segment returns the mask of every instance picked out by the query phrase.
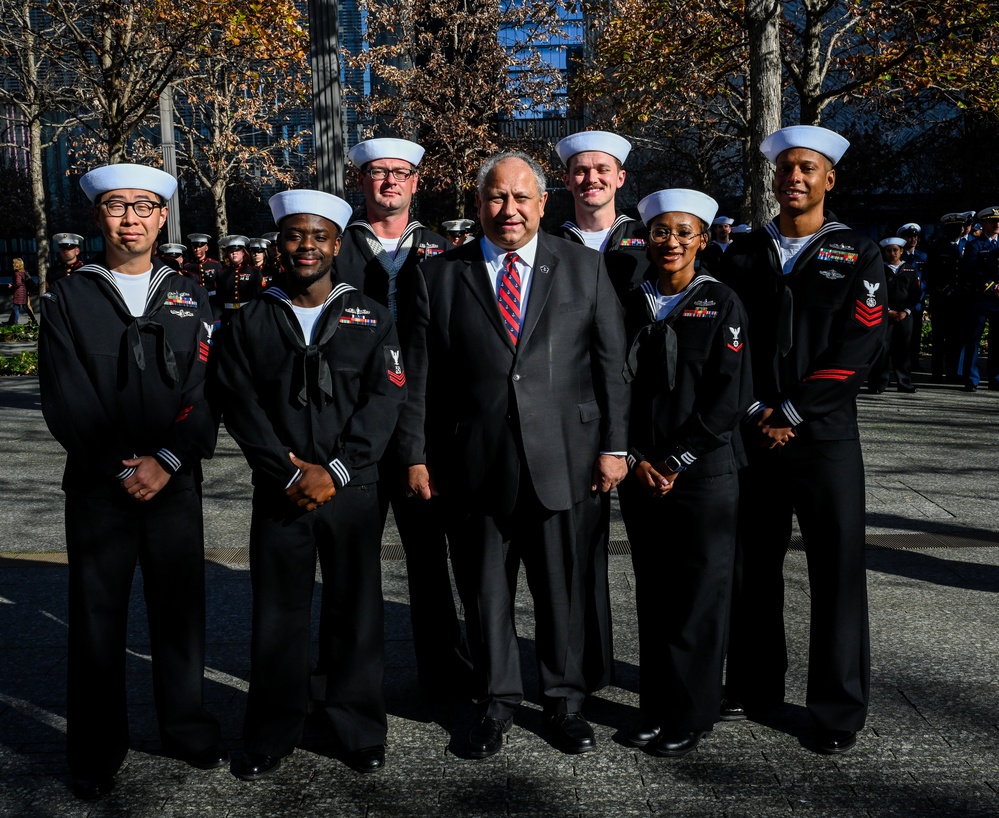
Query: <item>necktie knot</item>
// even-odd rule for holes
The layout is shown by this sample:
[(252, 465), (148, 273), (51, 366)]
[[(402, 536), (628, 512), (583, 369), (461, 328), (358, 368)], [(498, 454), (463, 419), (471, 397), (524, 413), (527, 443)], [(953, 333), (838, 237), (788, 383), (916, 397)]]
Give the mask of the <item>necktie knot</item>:
[(500, 281), (498, 297), (498, 301), (501, 317), (513, 344), (517, 345), (521, 329), (521, 276), (515, 264), (521, 259), (515, 252), (508, 252), (504, 259), (503, 271)]

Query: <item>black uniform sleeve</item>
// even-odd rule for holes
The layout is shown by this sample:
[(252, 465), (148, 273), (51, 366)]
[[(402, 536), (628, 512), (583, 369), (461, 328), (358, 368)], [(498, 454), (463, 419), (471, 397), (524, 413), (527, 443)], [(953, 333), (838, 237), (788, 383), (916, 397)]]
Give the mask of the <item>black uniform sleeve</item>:
[(379, 337), (373, 345), (361, 376), (361, 384), (357, 402), (339, 437), (339, 446), (325, 465), (338, 489), (347, 484), (353, 475), (376, 464), (380, 460), (394, 433), (399, 416), (407, 397), (406, 377), (396, 326), (387, 316)]
[(217, 440), (218, 427), (206, 394), (206, 380), (211, 349), (211, 331), (214, 321), (206, 292), (198, 286), (199, 302), (197, 345), (184, 383), (180, 385), (179, 411), (165, 438), (161, 447), (154, 455), (161, 465), (170, 473), (176, 473), (181, 467), (195, 461), (212, 457)]
[(122, 427), (110, 417), (78, 352), (67, 311), (69, 303), (56, 288), (44, 296), (41, 303), (43, 317), (39, 339), (39, 370), (42, 411), (47, 424), (54, 437), (69, 453), (92, 465), (96, 475), (124, 480), (129, 471), (121, 462), (138, 454), (129, 448), (122, 436)]
[(247, 337), (247, 310), (238, 310), (223, 333), (217, 368), (217, 392), (226, 428), (242, 450), (252, 471), (266, 475), (284, 487), (296, 479), (298, 470), (290, 459), (290, 449), (281, 442), (261, 402), (259, 392), (245, 351), (253, 344)]

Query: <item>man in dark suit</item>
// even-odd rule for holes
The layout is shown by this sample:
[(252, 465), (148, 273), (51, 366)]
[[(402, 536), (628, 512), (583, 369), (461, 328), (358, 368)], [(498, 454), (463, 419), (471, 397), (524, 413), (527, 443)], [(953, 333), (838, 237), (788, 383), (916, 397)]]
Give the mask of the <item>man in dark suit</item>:
[(524, 695), (513, 615), (518, 568), (523, 560), (535, 605), (537, 653), (542, 700), (554, 744), (565, 753), (595, 750), (593, 731), (579, 713), (586, 693), (581, 657), (584, 643), (584, 569), (599, 538), (600, 493), (610, 491), (625, 475), (628, 392), (622, 373), (626, 344), (621, 310), (600, 253), (538, 232), (547, 196), (545, 175), (533, 158), (515, 152), (487, 159), (478, 176), (477, 204), (484, 237), (421, 265), (409, 347), (411, 395), (397, 434), (411, 492), (428, 500), (435, 491), (443, 498), (455, 576), (465, 610), (479, 719), (469, 735), (468, 754), (479, 759), (496, 753)]

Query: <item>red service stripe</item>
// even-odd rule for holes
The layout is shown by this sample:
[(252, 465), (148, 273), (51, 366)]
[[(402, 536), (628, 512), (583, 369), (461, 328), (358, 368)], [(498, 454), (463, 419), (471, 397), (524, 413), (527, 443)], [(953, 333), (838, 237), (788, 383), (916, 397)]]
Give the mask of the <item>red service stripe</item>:
[(400, 387), (406, 384), (406, 380), (405, 373), (396, 373), (388, 371), (389, 380), (394, 384)]
[(824, 369), (822, 370), (816, 370), (814, 374), (840, 374), (851, 375), (856, 372), (852, 370), (838, 369)]
[(847, 379), (847, 376), (843, 375), (829, 374), (822, 374), (816, 373), (803, 379), (806, 381), (810, 381), (824, 379), (838, 380), (842, 381)]

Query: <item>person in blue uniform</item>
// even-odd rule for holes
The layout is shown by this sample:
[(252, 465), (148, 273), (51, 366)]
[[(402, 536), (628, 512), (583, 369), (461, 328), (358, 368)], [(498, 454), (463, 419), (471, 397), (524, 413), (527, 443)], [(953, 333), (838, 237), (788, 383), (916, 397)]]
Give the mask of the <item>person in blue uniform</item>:
[(243, 451), (252, 470), (254, 487), (250, 537), (251, 582), (253, 589), (250, 681), (243, 735), (244, 754), (232, 769), (237, 778), (253, 781), (273, 773), (302, 737), (309, 699), (311, 604), (318, 553), (323, 577), (323, 603), (329, 661), (323, 704), (342, 760), (357, 772), (372, 773), (384, 766), (387, 723), (383, 691), (384, 657), (380, 557), (381, 530), (377, 490), (378, 462), (390, 438), (406, 395), (406, 377), (395, 327), (387, 310), (348, 284), (333, 281), (333, 263), (351, 207), (340, 198), (316, 191), (298, 190), (275, 194), (268, 202), (279, 230), (284, 272), (275, 284), (233, 316), (223, 336), (218, 365), (218, 394), (226, 427)]
[(899, 237), (890, 237), (879, 242), (884, 260), (887, 285), (888, 328), (883, 353), (872, 367), (868, 379), (868, 390), (873, 393), (882, 393), (887, 390), (894, 370), (897, 392), (913, 393), (917, 391), (911, 376), (911, 335), (914, 330), (912, 314), (921, 296), (920, 280), (915, 268), (903, 261), (901, 257), (906, 241)]
[[(415, 300), (417, 267), (425, 260), (443, 254), (452, 245), (410, 215), (411, 204), (420, 182), (419, 165), (425, 151), (419, 144), (403, 139), (380, 138), (361, 141), (347, 153), (356, 171), (358, 184), (364, 196), (364, 208), (347, 225), (335, 267), (336, 281), (349, 283), (388, 309), (397, 322), (403, 342)], [(425, 504), (408, 493), (402, 479), (395, 445), (389, 446), (380, 469), (379, 496), (384, 524), (390, 506), (405, 554), (412, 629), (419, 688), (432, 699), (467, 694), (468, 657), (454, 599), (441, 504), (435, 499)], [(320, 627), (320, 648), (314, 684), (317, 699), (329, 660), (325, 637), (326, 623)]]
[(697, 254), (707, 245), (707, 229), (717, 210), (715, 199), (694, 190), (669, 189), (652, 194), (639, 202), (639, 212), (649, 229), (651, 266), (656, 274), (626, 300), (626, 325), (630, 346), (627, 366), (632, 390), (629, 430), (629, 474), (619, 486), (622, 512), (633, 554), (639, 631), (641, 724), (626, 736), (628, 742), (658, 756), (677, 757), (692, 751), (715, 723), (722, 694), (722, 676), (736, 548), (739, 469), (746, 463), (737, 427), (752, 397), (751, 366), (746, 342), (747, 326), (744, 308), (730, 288), (696, 269)]
[(922, 227), (913, 221), (902, 225), (896, 232), (896, 236), (903, 239), (904, 243), (902, 250), (901, 260), (915, 271), (918, 280), (919, 298), (912, 310), (911, 316), (913, 323), (909, 335), (911, 369), (919, 372), (922, 349), (922, 326), (924, 314), (924, 301), (926, 293), (926, 285), (923, 273), (923, 268), (927, 258), (926, 252), (919, 246), (922, 239)]
[[(999, 314), (999, 206), (991, 206), (978, 212), (975, 219), (982, 224), (981, 235), (967, 244), (961, 263), (962, 275), (969, 284), (972, 302), (965, 321), (961, 376), (964, 390), (971, 392), (977, 390), (982, 380), (979, 365), (981, 341), (987, 326), (994, 326), (996, 318)], [(987, 381), (989, 390), (999, 390), (999, 355), (989, 355)]]
[(835, 166), (850, 143), (828, 129), (792, 125), (765, 138), (760, 149), (775, 166), (773, 189), (780, 208), (776, 218), (726, 251), (723, 275), (742, 300), (748, 314), (755, 398), (743, 427), (749, 464), (741, 481), (740, 524), (741, 578), (738, 565), (722, 720), (769, 712), (783, 704), (788, 661), (783, 618), (783, 567), (792, 529), (792, 514), (797, 517), (807, 558), (811, 607), (806, 704), (815, 724), (815, 749), (828, 754), (852, 750), (866, 719), (869, 695), (870, 648), (865, 566), (865, 503), (864, 470), (857, 421), (856, 397), (882, 348), (886, 323), (886, 280), (880, 251), (873, 242), (835, 219), (826, 209), (826, 197), (837, 182)]
[(90, 171), (80, 180), (106, 244), (104, 255), (57, 282), (43, 297), (39, 360), (42, 412), (51, 431), (68, 453), (62, 484), (66, 497), (66, 531), (69, 568), (69, 634), (67, 700), (67, 755), (76, 796), (92, 800), (110, 793), (129, 746), (126, 694), (126, 629), (130, 592), (136, 565), (141, 564), (149, 630), (155, 706), (164, 751), (204, 770), (225, 765), (228, 755), (220, 745), (220, 727), (202, 705), (205, 652), (205, 590), (200, 461), (213, 453), (217, 431), (204, 391), (213, 322), (206, 294), (200, 286), (165, 266), (153, 264), (152, 253), (177, 182), (170, 174), (141, 165), (117, 164)]
[(940, 235), (928, 246), (924, 272), (932, 331), (931, 373), (933, 382), (958, 383), (964, 346), (963, 319), (970, 309), (972, 289), (964, 279), (961, 270), (961, 261), (964, 245), (965, 228), (970, 229), (969, 213), (956, 212), (942, 215)]

